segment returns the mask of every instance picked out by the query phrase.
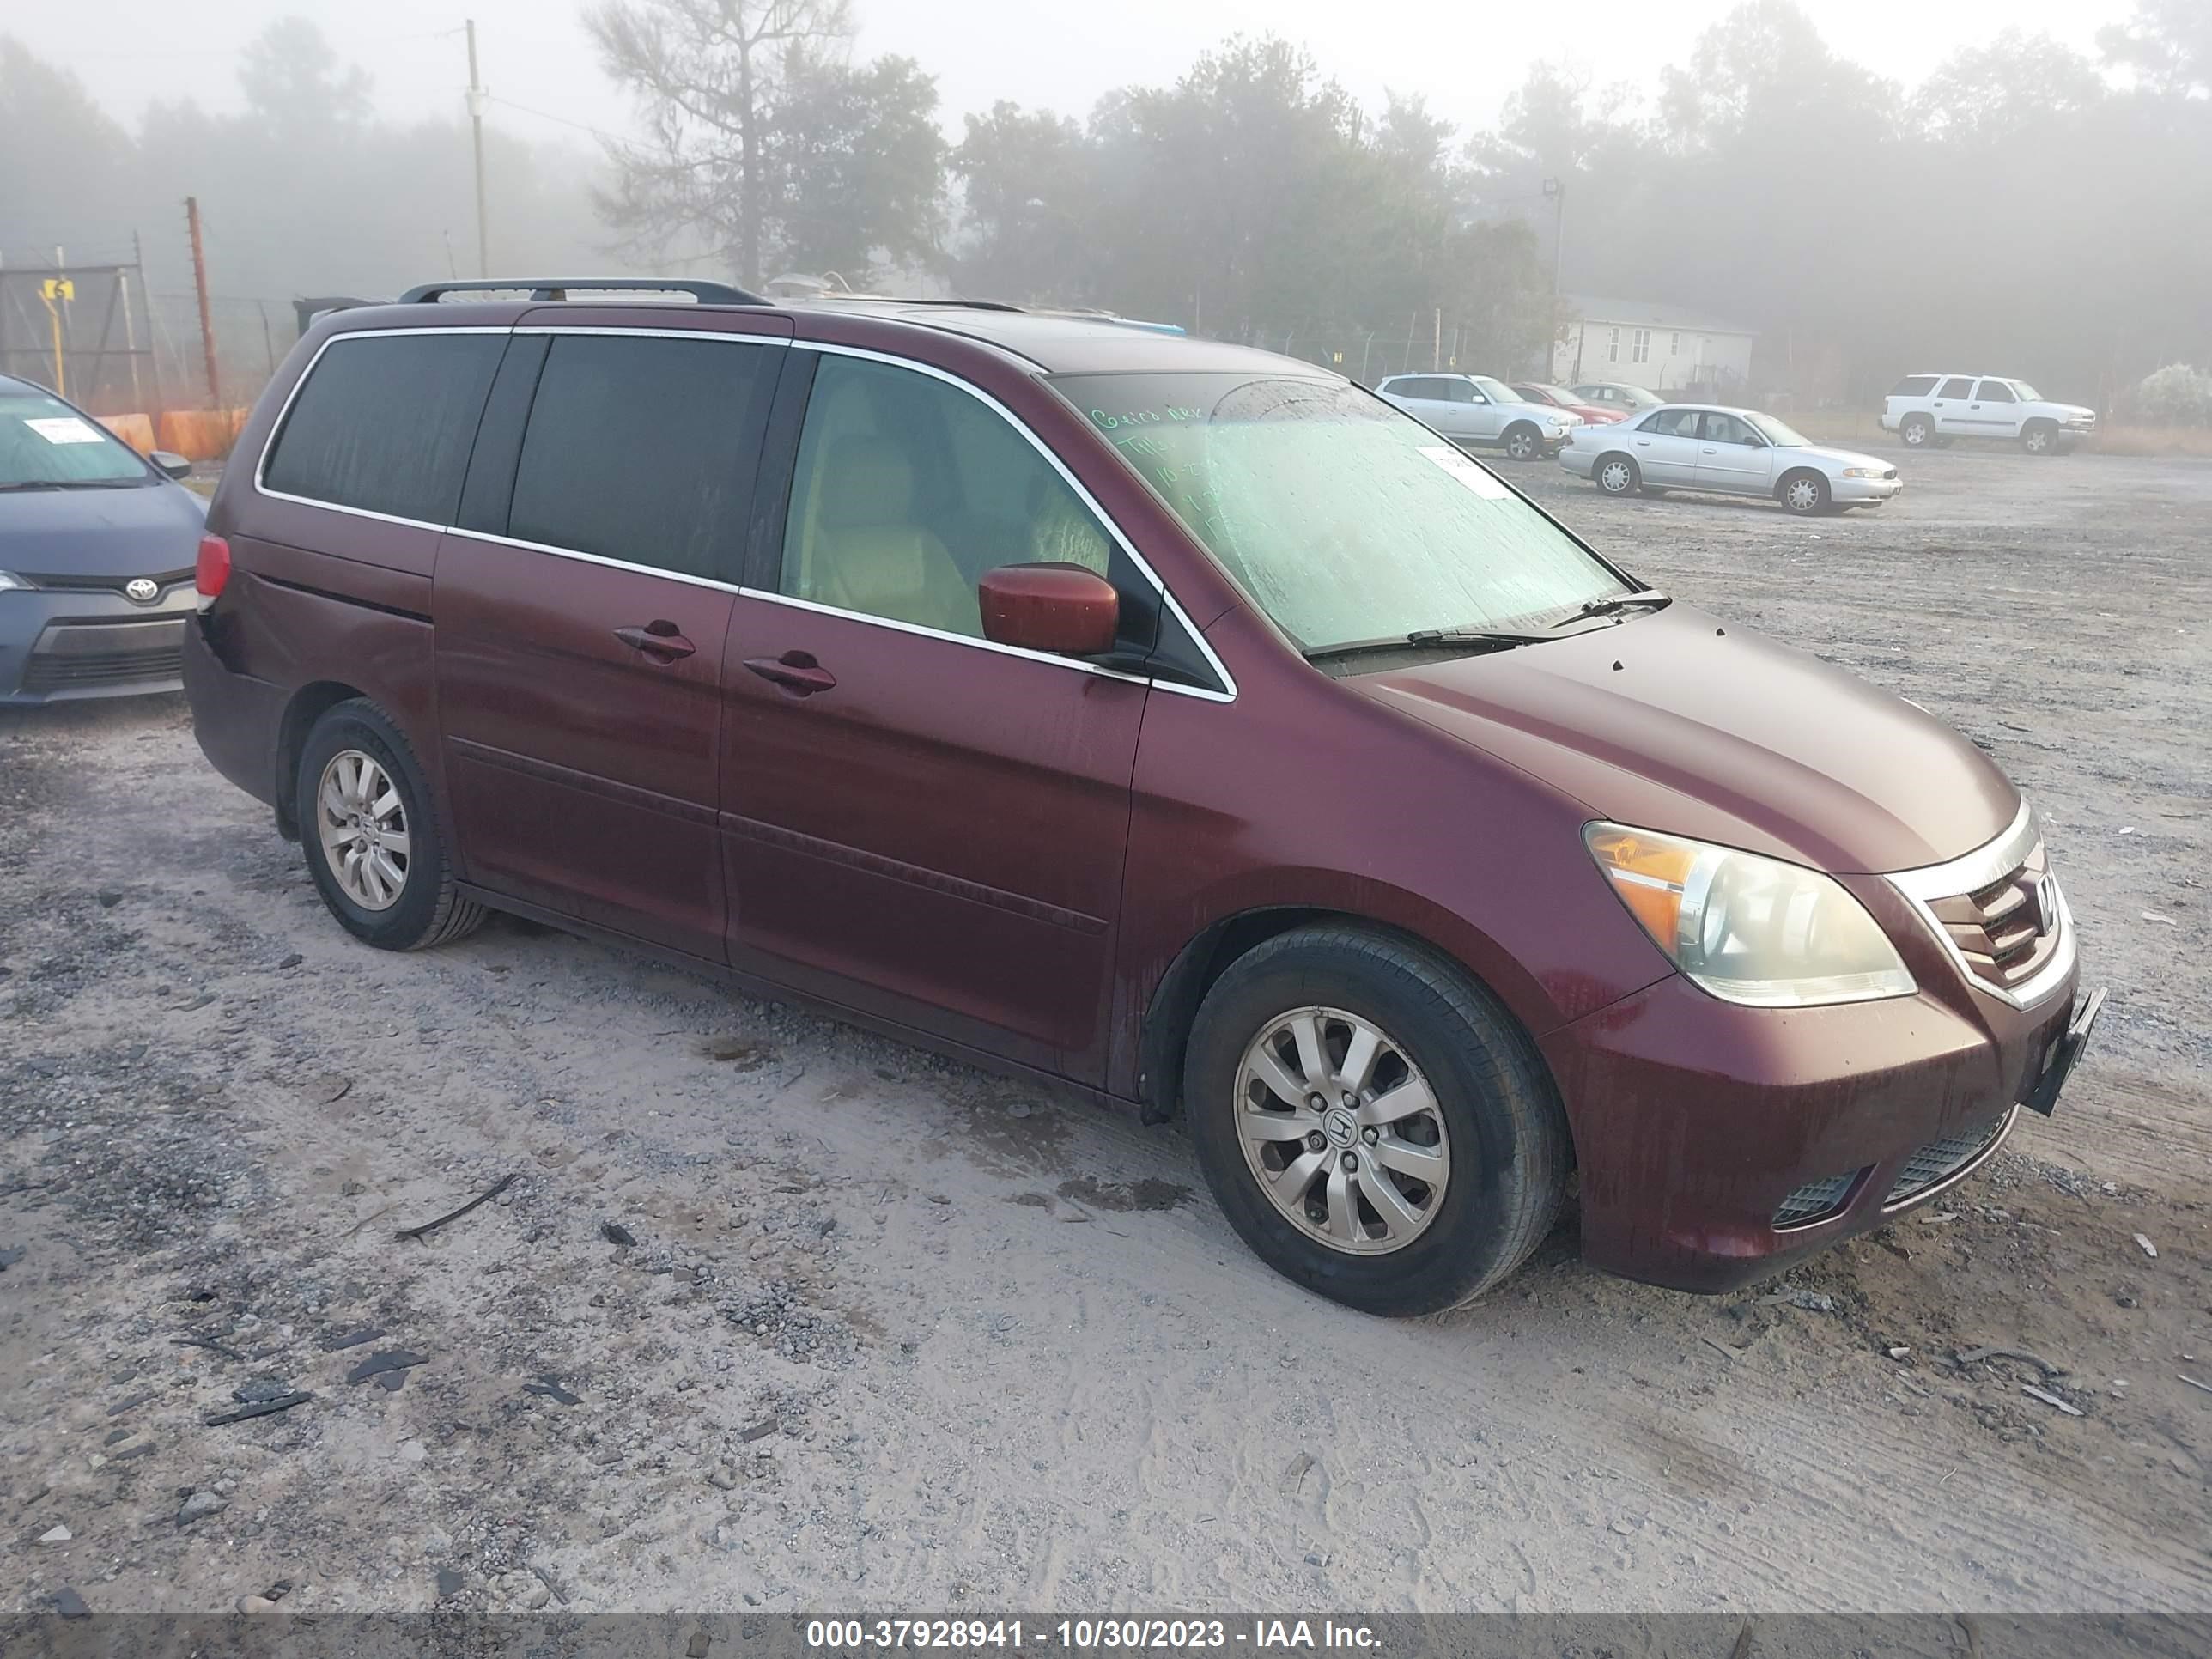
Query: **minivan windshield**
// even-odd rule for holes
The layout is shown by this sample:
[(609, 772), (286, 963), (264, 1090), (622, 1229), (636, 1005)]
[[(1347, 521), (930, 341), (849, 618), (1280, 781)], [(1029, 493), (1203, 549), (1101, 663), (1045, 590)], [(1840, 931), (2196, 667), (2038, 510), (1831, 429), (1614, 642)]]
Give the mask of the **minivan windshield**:
[(1634, 588), (1468, 456), (1371, 394), (1338, 380), (1216, 372), (1060, 375), (1048, 381), (1104, 434), (1267, 614), (1308, 653), (1402, 639), (1419, 630), (1515, 629), (1551, 626), (1592, 601)]
[(0, 388), (0, 490), (128, 487), (155, 483), (156, 477), (132, 450), (57, 398), (32, 389)]

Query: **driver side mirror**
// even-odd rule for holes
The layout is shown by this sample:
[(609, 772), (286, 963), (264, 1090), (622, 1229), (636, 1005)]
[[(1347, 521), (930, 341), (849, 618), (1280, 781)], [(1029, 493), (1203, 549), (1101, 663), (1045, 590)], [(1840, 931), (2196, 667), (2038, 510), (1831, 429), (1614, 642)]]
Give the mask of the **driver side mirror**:
[(156, 450), (149, 453), (145, 458), (156, 470), (173, 481), (180, 480), (189, 476), (193, 464), (189, 459), (172, 452)]
[(984, 637), (993, 642), (1047, 653), (1085, 657), (1112, 652), (1118, 626), (1118, 595), (1111, 584), (1086, 567), (1065, 562), (1006, 565), (983, 574), (978, 584), (978, 598)]

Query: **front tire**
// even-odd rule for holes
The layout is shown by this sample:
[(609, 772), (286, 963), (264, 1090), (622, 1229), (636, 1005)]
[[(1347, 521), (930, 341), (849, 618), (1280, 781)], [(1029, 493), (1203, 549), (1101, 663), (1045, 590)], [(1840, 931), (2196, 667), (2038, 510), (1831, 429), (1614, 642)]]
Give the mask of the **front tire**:
[(2030, 422), (2023, 430), (2021, 439), (2022, 449), (2030, 456), (2043, 457), (2056, 453), (2059, 447), (2059, 434), (2056, 426), (2046, 421)]
[(1519, 422), (1509, 428), (1504, 436), (1504, 451), (1509, 459), (1517, 462), (1525, 462), (1537, 459), (1541, 451), (1541, 436), (1535, 428), (1524, 422)]
[(1798, 471), (1785, 477), (1778, 489), (1777, 496), (1788, 510), (1797, 516), (1814, 516), (1827, 513), (1831, 509), (1832, 492), (1826, 477), (1815, 472)]
[(295, 782), (296, 817), (312, 878), (329, 910), (348, 932), (376, 948), (401, 951), (422, 949), (462, 937), (482, 924), (483, 908), (459, 896), (422, 769), (404, 736), (379, 706), (364, 698), (336, 704), (319, 716), (303, 744)]
[(1632, 459), (1624, 454), (1613, 453), (1601, 458), (1593, 469), (1592, 477), (1602, 492), (1613, 496), (1625, 496), (1635, 494), (1641, 486), (1640, 471)]
[(1204, 1173), (1230, 1224), (1264, 1261), (1298, 1284), (1346, 1305), (1389, 1317), (1428, 1314), (1468, 1303), (1512, 1273), (1543, 1238), (1559, 1212), (1571, 1140), (1552, 1081), (1528, 1038), (1509, 1013), (1462, 970), (1407, 940), (1350, 925), (1317, 924), (1267, 940), (1232, 964), (1210, 990), (1195, 1019), (1187, 1052), (1183, 1100)]

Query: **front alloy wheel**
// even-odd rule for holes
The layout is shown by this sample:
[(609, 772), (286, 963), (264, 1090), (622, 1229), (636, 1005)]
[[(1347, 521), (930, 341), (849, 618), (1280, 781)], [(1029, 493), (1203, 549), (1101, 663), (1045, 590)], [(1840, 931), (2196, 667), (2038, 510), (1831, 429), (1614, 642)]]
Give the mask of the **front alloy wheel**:
[(391, 778), (374, 757), (357, 749), (345, 749), (332, 756), (323, 770), (316, 794), (316, 824), (329, 869), (348, 898), (366, 910), (380, 913), (396, 903), (405, 889), (411, 848), (404, 804)]
[(1449, 1133), (1427, 1079), (1390, 1036), (1369, 1019), (1332, 1007), (1306, 1007), (1267, 1022), (1246, 1048), (1237, 1077), (1237, 1133), (1248, 1165), (1272, 1206), (1304, 1233), (1332, 1249), (1352, 1255), (1382, 1255), (1401, 1249), (1419, 1237), (1438, 1213), (1450, 1176)]
[(1525, 427), (1516, 427), (1507, 434), (1505, 444), (1506, 453), (1510, 459), (1517, 462), (1525, 462), (1535, 459), (1540, 447), (1540, 440), (1535, 432)]

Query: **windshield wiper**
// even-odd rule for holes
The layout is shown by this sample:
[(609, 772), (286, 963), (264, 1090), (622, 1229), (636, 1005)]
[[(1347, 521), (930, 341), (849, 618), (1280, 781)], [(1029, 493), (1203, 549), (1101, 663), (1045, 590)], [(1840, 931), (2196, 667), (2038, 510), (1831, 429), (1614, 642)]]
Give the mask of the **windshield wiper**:
[(79, 479), (29, 480), (0, 483), (0, 492), (125, 488), (133, 487), (138, 481), (132, 478)]
[(1550, 626), (1556, 629), (1588, 618), (1613, 615), (1632, 608), (1662, 608), (1671, 603), (1670, 597), (1656, 590), (1647, 590), (1636, 593), (1614, 596), (1591, 600)]
[(1307, 649), (1303, 653), (1310, 662), (1368, 653), (1435, 647), (1466, 645), (1492, 649), (1505, 649), (1519, 646), (1552, 641), (1557, 635), (1469, 629), (1436, 629), (1415, 630), (1405, 635), (1333, 645)]

